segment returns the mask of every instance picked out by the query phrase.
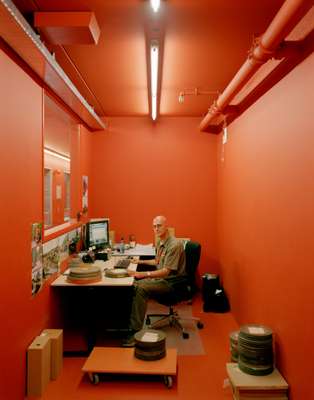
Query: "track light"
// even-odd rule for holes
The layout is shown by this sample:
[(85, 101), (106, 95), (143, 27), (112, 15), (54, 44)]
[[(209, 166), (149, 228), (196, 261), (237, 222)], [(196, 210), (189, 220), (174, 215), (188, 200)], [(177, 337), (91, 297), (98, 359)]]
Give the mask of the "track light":
[(150, 4), (154, 12), (158, 12), (160, 5), (160, 0), (150, 0)]
[(158, 80), (158, 74), (159, 52), (159, 45), (157, 41), (152, 41), (151, 44), (150, 53), (151, 75), (151, 116), (153, 121), (155, 121), (157, 117), (157, 102)]
[(220, 94), (219, 91), (205, 90), (201, 90), (197, 88), (193, 88), (195, 89), (185, 89), (179, 93), (178, 100), (180, 104), (184, 103), (185, 97), (187, 95), (197, 95), (195, 96), (202, 95), (218, 95)]

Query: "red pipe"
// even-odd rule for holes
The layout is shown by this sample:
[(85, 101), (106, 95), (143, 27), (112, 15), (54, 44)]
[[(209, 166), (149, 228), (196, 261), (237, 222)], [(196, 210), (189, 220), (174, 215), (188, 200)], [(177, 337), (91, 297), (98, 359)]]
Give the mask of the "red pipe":
[(255, 39), (247, 60), (244, 63), (224, 91), (218, 98), (215, 103), (211, 105), (208, 112), (200, 124), (200, 130), (205, 131), (212, 121), (223, 112), (226, 106), (228, 106), (232, 100), (249, 80), (260, 67), (273, 56), (278, 46), (302, 18), (313, 4), (313, 0), (286, 0), (276, 15), (264, 34), (260, 37)]

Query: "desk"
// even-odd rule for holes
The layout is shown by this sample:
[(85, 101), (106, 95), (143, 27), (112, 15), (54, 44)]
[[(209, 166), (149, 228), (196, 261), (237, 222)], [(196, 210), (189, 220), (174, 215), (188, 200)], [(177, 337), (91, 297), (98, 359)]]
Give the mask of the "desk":
[[(109, 278), (104, 275), (104, 271), (107, 269), (112, 269), (117, 261), (117, 256), (107, 261), (96, 260), (94, 264), (88, 264), (91, 265), (95, 265), (100, 267), (102, 271), (102, 277), (101, 281), (95, 283), (87, 284), (74, 284), (67, 281), (67, 276), (70, 270), (67, 270), (56, 279), (51, 285), (53, 287), (78, 287), (76, 288), (85, 287), (110, 286), (121, 286), (123, 287), (128, 286), (132, 286), (134, 282), (134, 277), (118, 278)], [(137, 264), (130, 264), (129, 268), (135, 270), (136, 270)], [(123, 255), (118, 257), (123, 258)]]
[[(96, 260), (94, 264), (100, 267), (102, 271), (102, 278), (99, 282), (88, 284), (74, 284), (67, 281), (68, 270), (59, 275), (51, 285), (54, 291), (55, 302), (59, 304), (58, 310), (61, 318), (60, 323), (64, 329), (65, 335), (71, 331), (83, 333), (87, 347), (88, 353), (94, 347), (96, 340), (97, 332), (108, 332), (112, 331), (117, 332), (127, 331), (132, 302), (134, 277), (118, 278), (109, 278), (103, 275), (105, 270), (113, 268), (119, 257), (113, 257), (107, 261)], [(129, 268), (136, 270), (137, 264), (130, 264)], [(73, 351), (65, 346), (65, 351), (71, 352)], [(123, 259), (126, 256), (118, 256)]]
[[(126, 249), (123, 255), (128, 256), (136, 256), (151, 257), (155, 257), (155, 248), (150, 244), (146, 245), (138, 244), (133, 248)], [(114, 251), (112, 256), (117, 256), (122, 254), (118, 251)]]
[[(132, 303), (134, 277), (118, 278), (109, 278), (104, 275), (104, 271), (109, 268), (113, 268), (119, 258), (125, 258), (126, 256), (155, 257), (155, 250), (152, 245), (141, 245), (137, 244), (135, 248), (129, 249), (122, 255), (116, 251), (108, 261), (96, 260), (94, 264), (100, 267), (102, 271), (102, 278), (99, 282), (87, 284), (75, 284), (67, 281), (68, 269), (50, 284), (54, 291), (54, 301), (59, 304), (58, 311), (61, 318), (60, 324), (63, 328), (65, 333), (72, 330), (85, 333), (88, 352), (93, 348), (96, 341), (96, 333), (104, 331), (107, 332), (113, 331), (117, 334), (128, 330), (128, 326)], [(129, 269), (136, 270), (138, 264), (130, 264)]]

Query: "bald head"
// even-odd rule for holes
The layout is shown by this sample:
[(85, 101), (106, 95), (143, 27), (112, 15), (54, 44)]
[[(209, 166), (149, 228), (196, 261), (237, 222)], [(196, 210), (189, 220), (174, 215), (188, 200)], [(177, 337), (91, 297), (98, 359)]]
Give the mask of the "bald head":
[(159, 224), (163, 224), (167, 225), (167, 220), (165, 216), (156, 216), (153, 220), (153, 224), (157, 223)]

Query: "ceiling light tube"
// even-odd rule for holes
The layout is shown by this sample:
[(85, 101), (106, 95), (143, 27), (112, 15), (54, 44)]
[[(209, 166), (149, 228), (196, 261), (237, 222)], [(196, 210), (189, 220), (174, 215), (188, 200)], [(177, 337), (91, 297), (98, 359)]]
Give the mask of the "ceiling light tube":
[(151, 44), (150, 54), (151, 70), (151, 116), (153, 121), (155, 121), (157, 117), (157, 101), (158, 79), (158, 74), (159, 52), (159, 46), (157, 41), (153, 41)]
[(158, 12), (160, 5), (160, 0), (150, 0), (150, 4), (154, 12)]
[(66, 161), (70, 162), (70, 158), (65, 155), (62, 154), (50, 149), (46, 148), (44, 148), (44, 153), (45, 153), (52, 156), (59, 158)]

